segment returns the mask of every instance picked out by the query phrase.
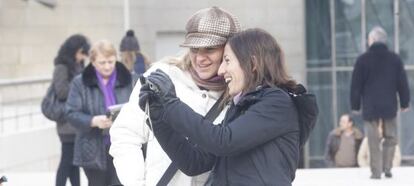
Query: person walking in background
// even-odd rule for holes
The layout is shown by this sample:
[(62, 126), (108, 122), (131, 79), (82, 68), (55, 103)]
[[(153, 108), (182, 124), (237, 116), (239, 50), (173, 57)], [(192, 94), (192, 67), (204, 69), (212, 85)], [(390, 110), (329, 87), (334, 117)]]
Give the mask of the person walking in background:
[(89, 186), (102, 186), (119, 184), (115, 169), (112, 162), (112, 159), (108, 153), (110, 142), (110, 137), (108, 131), (112, 124), (111, 116), (107, 116), (108, 108), (112, 105), (126, 103), (133, 88), (133, 84), (134, 80), (132, 75), (122, 63), (117, 62), (116, 48), (108, 41), (103, 39), (94, 44), (90, 51), (90, 63), (81, 74), (74, 79), (70, 91), (66, 106), (67, 111), (66, 115), (68, 120), (77, 130), (74, 153), (74, 164), (83, 168), (88, 179)]
[[(222, 61), (224, 46), (228, 38), (235, 33), (240, 31), (241, 29), (237, 18), (221, 8), (215, 7), (200, 10), (190, 17), (185, 28), (187, 32), (184, 43), (180, 46), (189, 48), (188, 52), (183, 56), (172, 58), (164, 58), (164, 60), (153, 64), (146, 74), (147, 75), (157, 69), (161, 69), (171, 77), (177, 90), (177, 96), (185, 103), (186, 103), (199, 114), (204, 115), (209, 111), (220, 97), (226, 88), (226, 86), (223, 78), (217, 75), (218, 69)], [(191, 177), (184, 174), (175, 167), (171, 165), (171, 160), (153, 137), (152, 133), (145, 123), (146, 118), (144, 112), (138, 107), (138, 97), (141, 86), (138, 82), (135, 88), (128, 103), (123, 107), (110, 131), (112, 142), (110, 153), (114, 158), (114, 162), (117, 172), (122, 184), (127, 185), (156, 185), (164, 177), (168, 185), (186, 186), (191, 185), (204, 185), (208, 175), (207, 173), (196, 177)], [(145, 163), (141, 147), (147, 143), (147, 147)], [(212, 120), (218, 121), (222, 121), (225, 112), (221, 112), (221, 114)]]
[[(360, 148), (358, 152), (358, 159), (357, 157), (359, 167), (368, 167), (370, 164), (370, 154), (368, 145), (368, 141), (367, 137), (364, 137), (360, 146)], [(394, 157), (392, 163), (392, 167), (396, 167), (400, 166), (401, 162), (401, 153), (398, 143), (395, 147)], [(381, 144), (382, 146), (383, 140), (382, 124), (381, 122), (378, 128), (381, 139), (382, 137)]]
[(358, 167), (357, 160), (357, 156), (360, 145), (363, 138), (363, 134), (359, 129), (354, 126), (354, 121), (350, 114), (345, 114), (341, 116), (339, 126), (330, 132), (327, 139), (325, 151), (325, 160), (328, 167)]
[[(365, 125), (366, 134), (368, 138), (370, 157), (371, 179), (380, 179), (383, 171), (387, 178), (393, 177), (391, 171), (393, 158), (397, 141), (397, 129), (396, 116), (398, 108), (397, 99), (400, 103), (401, 111), (405, 112), (409, 109), (410, 96), (407, 78), (403, 63), (398, 55), (388, 49), (386, 44), (387, 40), (387, 34), (383, 28), (379, 27), (374, 27), (370, 32), (368, 38), (369, 50), (358, 57), (353, 70), (351, 86), (351, 109), (358, 114), (362, 104), (362, 113)], [(383, 123), (382, 128), (384, 140), (382, 144), (382, 150), (380, 146), (382, 139), (378, 131), (379, 123)]]
[[(52, 81), (52, 85), (56, 93), (57, 98), (62, 101), (66, 101), (67, 99), (70, 88), (70, 84), (73, 78), (82, 72), (84, 65), (84, 61), (87, 57), (90, 46), (86, 37), (79, 34), (71, 36), (65, 40), (63, 44), (62, 44), (54, 61), (54, 69)], [(68, 177), (72, 186), (80, 186), (80, 178), (79, 167), (73, 165), (74, 144), (76, 131), (71, 124), (63, 119), (57, 122), (57, 130), (59, 138), (61, 142), (61, 157), (56, 176), (56, 186), (65, 186)]]
[(128, 30), (122, 40), (120, 45), (121, 57), (121, 61), (127, 68), (130, 72), (134, 72), (139, 75), (143, 74), (146, 71), (150, 64), (146, 57), (142, 54), (140, 50), (140, 46), (136, 37), (133, 30)]
[(150, 74), (146, 79), (157, 88), (156, 92), (148, 83), (141, 87), (139, 103), (141, 109), (145, 109), (147, 102), (149, 106), (149, 115), (152, 122), (153, 132), (161, 146), (177, 166), (188, 175), (196, 175), (212, 170), (209, 181), (210, 185), (270, 185), (287, 186), (291, 185), (294, 178), (299, 158), (299, 122), (297, 109), (287, 90), (296, 90), (296, 82), (290, 78), (285, 70), (285, 64), (281, 48), (274, 38), (264, 30), (255, 28), (242, 31), (229, 38), (224, 50), (223, 61), (218, 71), (219, 75), (223, 76), (228, 86), (228, 93), (232, 100), (223, 122), (219, 125), (215, 125), (193, 110), (186, 104), (176, 97), (175, 87), (168, 75), (159, 70)]

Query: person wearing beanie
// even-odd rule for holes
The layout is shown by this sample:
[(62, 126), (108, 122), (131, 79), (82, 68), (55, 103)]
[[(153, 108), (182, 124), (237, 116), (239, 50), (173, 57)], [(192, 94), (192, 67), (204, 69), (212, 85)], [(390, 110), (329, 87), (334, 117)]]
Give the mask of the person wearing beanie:
[[(186, 32), (184, 41), (180, 46), (188, 48), (188, 52), (184, 55), (179, 57), (168, 57), (159, 62), (153, 63), (150, 69), (143, 74), (146, 78), (150, 73), (159, 69), (165, 72), (172, 80), (177, 91), (177, 96), (199, 114), (205, 116), (209, 110), (219, 99), (227, 87), (223, 78), (217, 74), (223, 57), (224, 47), (229, 37), (242, 30), (237, 18), (233, 15), (219, 7), (212, 7), (210, 8), (202, 9), (198, 11), (190, 17), (185, 28)], [(127, 186), (136, 185), (174, 185), (180, 186), (199, 185), (204, 185), (209, 174), (208, 172), (197, 176), (190, 176), (186, 175), (175, 167), (171, 160), (154, 137), (150, 128), (147, 126), (145, 112), (141, 110), (138, 104), (140, 90), (142, 85), (138, 82), (135, 87), (128, 103), (124, 105), (110, 131), (112, 146), (111, 144), (110, 153), (114, 159), (114, 163), (117, 173), (122, 184)], [(224, 115), (226, 108), (222, 109), (223, 104), (218, 104), (222, 106), (217, 110), (220, 114), (212, 119), (217, 124), (223, 120)], [(141, 152), (141, 147), (147, 144), (146, 153)], [(223, 99), (219, 103), (223, 103), (227, 100)]]
[(122, 62), (127, 68), (130, 72), (134, 72), (139, 75), (143, 74), (146, 70), (149, 63), (146, 58), (141, 52), (139, 43), (135, 35), (133, 30), (128, 30), (122, 40), (120, 44), (121, 60)]

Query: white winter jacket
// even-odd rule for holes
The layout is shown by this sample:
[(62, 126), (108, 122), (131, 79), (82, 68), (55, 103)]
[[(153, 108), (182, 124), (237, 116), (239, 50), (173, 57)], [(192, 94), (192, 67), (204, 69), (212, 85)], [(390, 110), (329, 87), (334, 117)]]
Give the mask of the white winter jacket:
[[(114, 159), (114, 164), (119, 178), (122, 184), (126, 186), (135, 186), (139, 185), (154, 186), (156, 185), (172, 161), (163, 150), (144, 121), (144, 112), (140, 109), (138, 104), (139, 98), (140, 83), (138, 82), (135, 86), (128, 103), (124, 105), (121, 111), (110, 130), (111, 143), (110, 152)], [(159, 68), (169, 75), (175, 86), (177, 97), (192, 108), (193, 110), (202, 115), (206, 114), (220, 96), (222, 92), (201, 90), (193, 81), (190, 74), (173, 65), (166, 62), (157, 62), (143, 75), (145, 76)], [(184, 174), (180, 171), (177, 172), (168, 185), (186, 186), (193, 185), (203, 185), (208, 175), (208, 173), (195, 177), (190, 177)], [(144, 162), (141, 146), (148, 141), (146, 159)], [(215, 120), (216, 125), (224, 119), (225, 110)]]

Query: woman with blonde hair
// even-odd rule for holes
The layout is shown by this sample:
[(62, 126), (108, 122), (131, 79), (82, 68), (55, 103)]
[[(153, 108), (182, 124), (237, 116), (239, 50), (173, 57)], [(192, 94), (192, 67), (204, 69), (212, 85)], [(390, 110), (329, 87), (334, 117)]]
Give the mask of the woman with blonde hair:
[[(177, 95), (181, 100), (189, 105), (193, 110), (202, 115), (206, 115), (220, 98), (226, 87), (223, 77), (217, 76), (217, 72), (222, 60), (225, 43), (230, 36), (241, 30), (237, 18), (228, 12), (218, 7), (212, 7), (200, 10), (191, 16), (187, 22), (186, 29), (187, 33), (184, 41), (180, 46), (188, 48), (187, 55), (176, 58), (166, 58), (159, 62), (153, 63), (151, 68), (143, 75), (146, 76), (151, 72), (161, 69), (171, 77), (177, 90)], [(145, 122), (146, 118), (145, 113), (138, 107), (138, 96), (140, 92), (141, 85), (139, 82), (135, 88), (128, 103), (122, 109), (110, 131), (112, 143), (110, 152), (114, 159), (114, 164), (122, 184), (127, 185), (175, 185), (179, 186), (196, 185), (204, 185), (206, 179), (209, 174), (205, 174), (198, 176), (188, 176), (178, 170), (153, 136), (152, 132)], [(211, 119), (220, 122), (225, 114), (217, 107), (217, 112), (221, 114)], [(143, 152), (140, 150), (147, 143), (145, 162)]]
[(131, 74), (124, 65), (117, 61), (117, 54), (113, 44), (106, 40), (102, 40), (95, 43), (90, 50), (90, 63), (85, 69), (82, 74), (76, 77), (73, 81), (66, 106), (67, 110), (67, 119), (77, 130), (74, 153), (74, 164), (83, 168), (88, 179), (89, 186), (98, 186), (119, 184), (115, 169), (112, 162), (112, 158), (108, 153), (110, 145), (110, 136), (108, 132), (112, 124), (112, 118), (106, 114), (110, 106), (127, 102), (132, 90), (134, 81)]

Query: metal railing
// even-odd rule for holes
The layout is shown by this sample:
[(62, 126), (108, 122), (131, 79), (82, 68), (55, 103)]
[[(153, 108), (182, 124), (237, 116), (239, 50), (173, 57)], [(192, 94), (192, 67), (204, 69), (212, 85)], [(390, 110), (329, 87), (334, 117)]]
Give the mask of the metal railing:
[(51, 80), (50, 78), (42, 78), (35, 78), (4, 80), (0, 80), (0, 136), (3, 135), (46, 126), (50, 121), (45, 118), (41, 113), (40, 108), (40, 103), (42, 98), (45, 94)]

